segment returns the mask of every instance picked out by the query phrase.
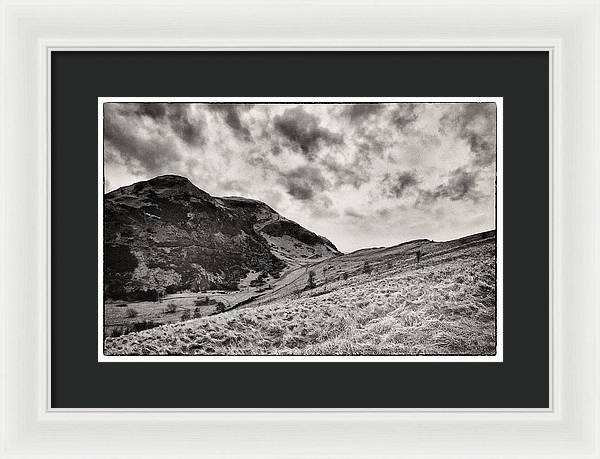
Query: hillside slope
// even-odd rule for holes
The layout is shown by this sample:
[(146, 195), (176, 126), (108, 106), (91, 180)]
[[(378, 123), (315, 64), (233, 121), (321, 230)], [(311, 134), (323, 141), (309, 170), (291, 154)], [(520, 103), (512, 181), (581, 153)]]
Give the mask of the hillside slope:
[(186, 290), (196, 292), (208, 289), (235, 290), (250, 283), (263, 284), (279, 278), (282, 272), (303, 264), (340, 254), (332, 243), (282, 216), (262, 202), (238, 197), (214, 197), (196, 187), (185, 177), (166, 175), (115, 190), (104, 196), (104, 281), (106, 298), (135, 300), (156, 298), (158, 290), (174, 293)]
[[(314, 288), (299, 288), (304, 282), (304, 268), (295, 272), (299, 280), (267, 294), (250, 304), (216, 315), (163, 326), (106, 340), (105, 353), (111, 355), (424, 355), (450, 354), (471, 355), (494, 355), (496, 348), (496, 249), (495, 230), (447, 242), (416, 241), (389, 248), (363, 250), (314, 264), (309, 269), (321, 273)], [(415, 262), (414, 250), (421, 250), (424, 255), (420, 263)], [(366, 261), (370, 272), (363, 272)]]
[(480, 243), (486, 241), (495, 243), (496, 231), (492, 230), (448, 241), (438, 242), (425, 239), (414, 240), (389, 247), (368, 248), (330, 258), (299, 267), (284, 274), (274, 285), (274, 289), (264, 293), (255, 300), (244, 305), (244, 307), (251, 307), (301, 292), (307, 287), (309, 272), (313, 273), (316, 292), (320, 289), (327, 290), (331, 283), (341, 279), (345, 276), (351, 278), (356, 275), (361, 274), (367, 264), (370, 270), (382, 272), (389, 270), (401, 270), (416, 263), (415, 255), (417, 250), (421, 252), (422, 256), (421, 265), (426, 264), (429, 260), (449, 251), (462, 247)]

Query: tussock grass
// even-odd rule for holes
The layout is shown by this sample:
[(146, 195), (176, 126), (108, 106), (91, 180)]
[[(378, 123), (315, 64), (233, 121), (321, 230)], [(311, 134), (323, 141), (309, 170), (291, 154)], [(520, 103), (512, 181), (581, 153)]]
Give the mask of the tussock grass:
[(288, 297), (252, 308), (241, 308), (213, 316), (189, 320), (119, 337), (106, 339), (105, 349), (108, 354), (120, 355), (171, 354), (208, 355), (423, 355), (442, 354), (485, 355), (494, 354), (496, 341), (495, 330), (495, 244), (483, 242), (400, 270), (354, 276), (352, 284), (342, 278), (328, 285), (329, 291), (318, 296)]

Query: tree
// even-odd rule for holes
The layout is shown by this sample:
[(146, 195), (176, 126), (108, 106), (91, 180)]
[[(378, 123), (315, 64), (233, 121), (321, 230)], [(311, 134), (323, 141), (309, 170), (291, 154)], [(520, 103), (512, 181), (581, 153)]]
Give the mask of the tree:
[(309, 270), (311, 271), (308, 271), (307, 285), (307, 288), (312, 289), (313, 289), (316, 287), (315, 280), (315, 273), (313, 270)]
[(363, 265), (363, 273), (367, 274), (371, 274), (372, 270), (372, 268), (369, 262), (367, 261), (365, 261)]

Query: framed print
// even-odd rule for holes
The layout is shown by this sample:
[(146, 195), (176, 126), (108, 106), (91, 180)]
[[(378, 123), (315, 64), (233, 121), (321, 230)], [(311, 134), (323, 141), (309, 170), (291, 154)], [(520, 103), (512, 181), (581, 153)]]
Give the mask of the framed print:
[(492, 2), (362, 3), (228, 2), (117, 2), (2, 2), (0, 206), (0, 303), (3, 351), (0, 355), (0, 457), (130, 456), (275, 457), (600, 457), (599, 343), (598, 240), (598, 60), (599, 6), (596, 1), (506, 4)]
[[(496, 297), (502, 290), (502, 185), (502, 98), (440, 99), (384, 98), (168, 98), (102, 98), (98, 99), (99, 129), (99, 238), (103, 256), (99, 256), (99, 361), (316, 361), (502, 361), (502, 301)], [(298, 220), (336, 237), (320, 236), (274, 210), (285, 208)], [(201, 183), (224, 198), (209, 194), (194, 184)]]

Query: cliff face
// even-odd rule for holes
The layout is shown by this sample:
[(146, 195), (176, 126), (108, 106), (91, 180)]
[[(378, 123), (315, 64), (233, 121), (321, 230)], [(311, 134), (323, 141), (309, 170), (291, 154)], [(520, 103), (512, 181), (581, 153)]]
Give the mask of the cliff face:
[(170, 175), (159, 177), (118, 189), (104, 196), (104, 281), (106, 298), (155, 299), (158, 289), (170, 293), (187, 290), (220, 289), (234, 290), (258, 277), (261, 283), (278, 278), (284, 269), (340, 254), (331, 242), (286, 219), (262, 202), (244, 198), (222, 198), (214, 197), (196, 187), (187, 178)]

